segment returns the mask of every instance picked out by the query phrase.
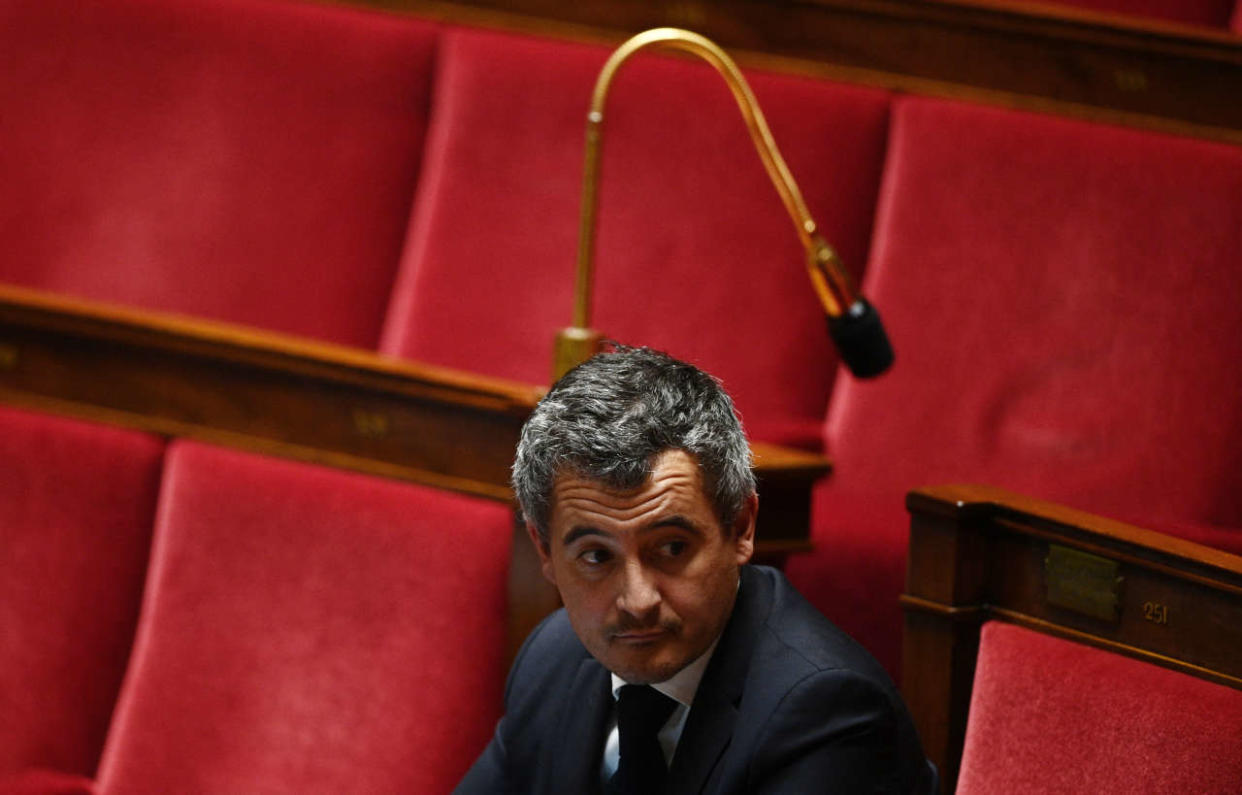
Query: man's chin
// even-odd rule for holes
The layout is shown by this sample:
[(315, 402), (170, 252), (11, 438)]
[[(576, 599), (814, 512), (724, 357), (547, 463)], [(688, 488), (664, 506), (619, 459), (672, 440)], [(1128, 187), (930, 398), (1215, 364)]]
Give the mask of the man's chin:
[(665, 681), (679, 672), (689, 662), (675, 659), (660, 659), (655, 655), (645, 659), (642, 658), (641, 650), (633, 649), (620, 654), (615, 648), (605, 661), (601, 660), (606, 668), (630, 684), (653, 684)]
[(671, 665), (659, 667), (627, 667), (619, 666), (615, 669), (610, 668), (610, 672), (615, 674), (629, 684), (642, 685), (658, 684), (671, 678), (679, 671), (681, 667)]

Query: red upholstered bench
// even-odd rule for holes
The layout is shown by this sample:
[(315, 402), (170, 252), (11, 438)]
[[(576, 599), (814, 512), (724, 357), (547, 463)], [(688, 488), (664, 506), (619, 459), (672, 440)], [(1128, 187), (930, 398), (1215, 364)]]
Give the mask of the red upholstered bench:
[(0, 281), (107, 301), (230, 321), (337, 342), (374, 348), (400, 253), (421, 158), (437, 27), (423, 21), (301, 2), (258, 0), (10, 0), (0, 12), (0, 103), (5, 119), (0, 148), (0, 238), (4, 245)]
[(1242, 493), (1237, 454), (1242, 442), (1242, 316), (1235, 304), (1242, 291), (1242, 148), (1003, 110), (912, 98), (897, 101), (866, 288), (884, 314), (898, 355), (892, 372), (874, 382), (838, 381), (826, 425), (826, 449), (837, 465), (832, 478), (817, 489), (813, 534), (820, 551), (790, 563), (791, 578), (809, 597), (895, 670), (900, 659), (898, 598), (905, 567), (906, 522), (902, 496), (914, 483), (980, 481), (1107, 515), (1142, 518), (1149, 526), (1175, 520), (1242, 528)]
[(1238, 749), (1242, 730), (1242, 692), (1147, 663), (1004, 623), (991, 621), (983, 626), (957, 791), (962, 795), (1005, 792), (1014, 794), (1060, 792), (1123, 793), (1127, 792), (1236, 794), (1242, 778), (1242, 755)]
[[(593, 325), (627, 344), (649, 344), (695, 362), (719, 376), (734, 395), (750, 432), (761, 440), (816, 448), (837, 362), (825, 332), (823, 316), (805, 275), (804, 256), (794, 230), (757, 156), (727, 85), (707, 64), (645, 54), (624, 66), (609, 97), (603, 152)], [(552, 338), (571, 318), (585, 115), (594, 81), (609, 49), (456, 28), (444, 34), (436, 75), (434, 111), (424, 171), (406, 252), (383, 337), (383, 352), (540, 385), (550, 379)], [(754, 90), (812, 211), (847, 262), (858, 268), (865, 259), (886, 136), (888, 105), (887, 93), (791, 76), (751, 74)]]
[(145, 576), (163, 449), (163, 442), (147, 435), (0, 407), (0, 649), (0, 790), (13, 775), (31, 768), (46, 768), (88, 777), (95, 772), (131, 648)]
[(178, 441), (168, 451), (152, 563), (138, 639), (101, 766), (102, 792), (442, 792), (451, 789), (489, 737), (499, 712), (504, 673), (504, 590), (510, 532), (507, 506), (404, 484)]
[[(838, 468), (816, 494), (816, 555), (790, 563), (796, 585), (896, 671), (907, 488), (936, 480), (979, 480), (1150, 523), (1242, 526), (1237, 450), (1242, 448), (1242, 315), (1236, 312), (1242, 245), (1242, 149), (1019, 113), (923, 100), (804, 78), (753, 73), (753, 86), (812, 211), (886, 317), (898, 353), (895, 370), (873, 383), (840, 378), (803, 270), (801, 250), (722, 82), (703, 64), (647, 56), (625, 67), (612, 94), (604, 152), (595, 325), (620, 341), (663, 347), (722, 376), (756, 439), (828, 449)], [(428, 23), (314, 4), (240, 0), (94, 0), (86, 5), (15, 0), (1, 12), (0, 51), (17, 69), (0, 73), (0, 107), (9, 108), (0, 155), (1, 281), (282, 330), (524, 382), (547, 382), (553, 331), (569, 322), (585, 103), (607, 49)], [(511, 535), (505, 506), (181, 443), (171, 456), (141, 637), (102, 769), (105, 789), (338, 789), (446, 789), (482, 744), (500, 703), (503, 579)], [(68, 750), (29, 752), (10, 764), (91, 774), (122, 668), (147, 546), (160, 443), (122, 432), (73, 431), (112, 452), (66, 453), (36, 419), (9, 412), (19, 457), (83, 482), (84, 516), (127, 517), (115, 568), (88, 571), (115, 575), (117, 592), (88, 600), (57, 638), (109, 636), (91, 660), (91, 692), (51, 732)], [(79, 502), (49, 487), (43, 504), (17, 492), (16, 510), (60, 515)], [(37, 610), (42, 569), (20, 564), (8, 586)], [(26, 642), (1, 666), (28, 666)]]

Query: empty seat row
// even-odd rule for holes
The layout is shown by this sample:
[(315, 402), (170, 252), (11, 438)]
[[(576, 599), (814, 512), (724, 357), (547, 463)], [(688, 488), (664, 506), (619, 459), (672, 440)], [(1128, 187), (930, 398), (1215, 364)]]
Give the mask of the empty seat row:
[[(595, 304), (598, 328), (626, 343), (658, 346), (722, 376), (754, 438), (824, 450), (837, 465), (813, 498), (815, 552), (789, 562), (796, 585), (897, 672), (906, 524), (901, 495), (916, 484), (979, 479), (1104, 513), (1194, 526), (1242, 527), (1238, 466), (1239, 319), (1229, 306), (1242, 278), (1242, 149), (1231, 146), (779, 74), (752, 73), (754, 88), (813, 213), (885, 316), (898, 354), (894, 371), (871, 383), (840, 375), (804, 275), (796, 237), (760, 167), (727, 91), (708, 67), (679, 59), (643, 58), (626, 67), (615, 84), (605, 137)], [(552, 334), (569, 320), (584, 111), (606, 48), (310, 4), (244, 0), (97, 0), (85, 5), (21, 1), (8, 6), (0, 46), (20, 68), (0, 75), (0, 107), (22, 107), (3, 130), (0, 235), (7, 245), (0, 280), (102, 299), (246, 323), (506, 378), (546, 383)], [(1207, 530), (1227, 546), (1237, 534)]]
[[(0, 37), (19, 70), (0, 79), (0, 107), (22, 108), (1, 149), (0, 236), (10, 254), (0, 266), (0, 280), (100, 300), (240, 323), (534, 383), (547, 383), (553, 334), (570, 321), (585, 105), (608, 48), (446, 27), (416, 19), (269, 0), (95, 0), (84, 11), (72, 3), (17, 2)], [(707, 65), (657, 58), (627, 66), (612, 98), (603, 169), (596, 315), (600, 329), (619, 339), (645, 342), (702, 362), (731, 385), (754, 435), (814, 448), (836, 368), (794, 230), (766, 176), (725, 85)], [(857, 273), (866, 257), (887, 129), (888, 93), (797, 77), (757, 74), (753, 85), (826, 233)]]
[(433, 792), (450, 790), (488, 738), (498, 715), (504, 673), (505, 591), (511, 516), (504, 505), (410, 485), (181, 441), (169, 444), (145, 434), (0, 408), (0, 444), (6, 475), (0, 482), (0, 518), (6, 554), (0, 558), (5, 641), (1, 653), (0, 790), (36, 770), (96, 779), (98, 792)]

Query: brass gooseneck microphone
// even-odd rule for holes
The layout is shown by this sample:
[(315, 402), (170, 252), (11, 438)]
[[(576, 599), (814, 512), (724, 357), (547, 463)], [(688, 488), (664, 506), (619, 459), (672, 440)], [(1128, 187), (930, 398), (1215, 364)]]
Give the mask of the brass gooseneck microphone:
[(847, 367), (857, 377), (872, 377), (885, 371), (893, 362), (893, 352), (877, 311), (860, 295), (835, 251), (826, 243), (810, 215), (801, 194), (772, 137), (765, 118), (738, 67), (721, 48), (701, 35), (675, 28), (654, 28), (630, 38), (611, 54), (597, 79), (587, 119), (576, 289), (574, 303), (573, 326), (561, 330), (556, 337), (553, 381), (598, 351), (604, 336), (589, 327), (594, 263), (595, 223), (598, 200), (598, 177), (605, 102), (610, 85), (623, 62), (642, 49), (653, 47), (681, 50), (704, 58), (722, 75), (733, 94), (756, 147), (757, 152), (793, 222), (807, 254), (807, 266), (812, 284), (827, 316), (829, 332)]

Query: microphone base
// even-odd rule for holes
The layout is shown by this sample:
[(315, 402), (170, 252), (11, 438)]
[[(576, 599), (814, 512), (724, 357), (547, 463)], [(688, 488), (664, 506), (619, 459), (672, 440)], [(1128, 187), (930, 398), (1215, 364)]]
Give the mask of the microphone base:
[(596, 330), (578, 327), (566, 327), (559, 331), (555, 340), (552, 378), (553, 384), (572, 368), (586, 361), (601, 350), (604, 336)]

